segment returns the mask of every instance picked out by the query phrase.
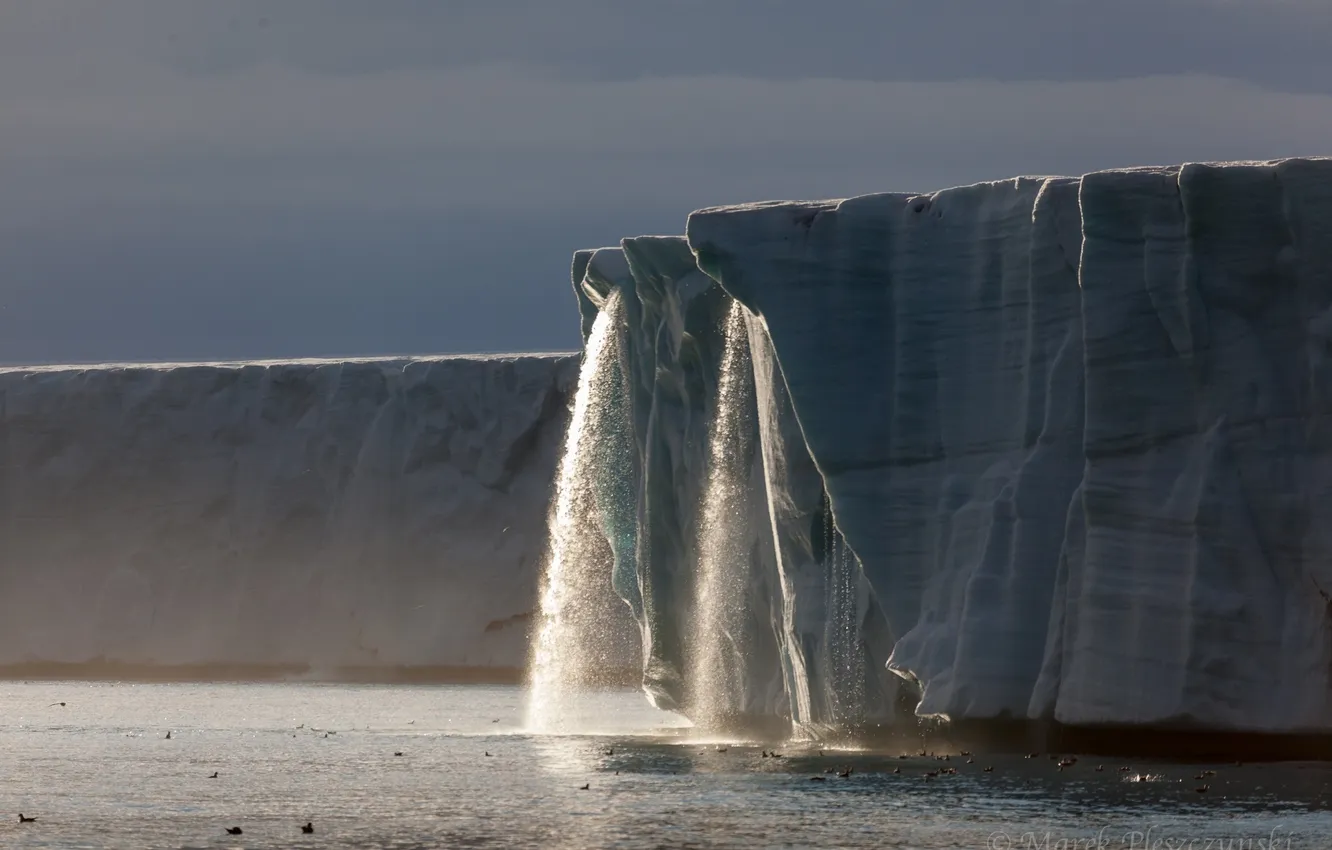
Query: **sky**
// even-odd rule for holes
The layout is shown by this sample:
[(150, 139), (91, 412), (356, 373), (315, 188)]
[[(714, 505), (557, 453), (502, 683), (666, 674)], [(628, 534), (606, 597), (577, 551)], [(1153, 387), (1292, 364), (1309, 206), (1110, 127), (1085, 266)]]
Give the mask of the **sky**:
[(428, 0), (13, 0), (0, 5), (0, 363), (232, 359), (569, 350), (579, 344), (577, 311), (567, 275), (572, 251), (646, 233), (681, 233), (690, 210), (715, 204), (929, 190), (1022, 174), (1076, 174), (1115, 166), (1332, 154), (1332, 3), (1319, 0)]

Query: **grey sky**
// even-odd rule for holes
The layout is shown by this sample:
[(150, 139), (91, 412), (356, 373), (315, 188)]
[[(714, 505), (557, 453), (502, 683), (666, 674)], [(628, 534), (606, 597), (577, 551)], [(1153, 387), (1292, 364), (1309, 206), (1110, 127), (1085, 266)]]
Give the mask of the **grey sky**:
[(570, 348), (578, 342), (576, 310), (565, 279), (571, 251), (643, 232), (679, 232), (690, 209), (722, 202), (930, 189), (1022, 173), (1074, 173), (1122, 165), (1328, 153), (1332, 130), (1332, 4), (1295, 0), (1012, 0), (817, 0), (365, 0), (14, 0), (0, 12), (0, 361), (228, 358)]

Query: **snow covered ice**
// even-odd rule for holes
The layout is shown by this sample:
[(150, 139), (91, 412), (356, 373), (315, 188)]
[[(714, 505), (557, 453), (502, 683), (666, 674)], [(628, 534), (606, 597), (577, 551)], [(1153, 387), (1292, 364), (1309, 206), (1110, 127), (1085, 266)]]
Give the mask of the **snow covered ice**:
[(332, 675), (341, 669), (449, 666), (522, 668), (545, 536), (546, 508), (577, 366), (575, 356), (521, 356), (393, 360), (22, 368), (0, 371), (0, 466), (3, 470), (0, 549), (0, 664), (117, 662), (138, 665), (274, 665)]

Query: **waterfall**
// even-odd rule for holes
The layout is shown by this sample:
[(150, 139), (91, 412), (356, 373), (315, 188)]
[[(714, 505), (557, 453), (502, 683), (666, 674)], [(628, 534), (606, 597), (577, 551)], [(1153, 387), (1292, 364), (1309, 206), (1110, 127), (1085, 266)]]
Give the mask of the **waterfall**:
[(753, 653), (748, 594), (751, 578), (749, 482), (753, 424), (750, 418), (754, 388), (745, 310), (738, 302), (733, 302), (726, 316), (724, 348), (708, 444), (708, 477), (699, 519), (698, 563), (696, 573), (694, 626), (690, 657), (690, 718), (702, 728), (719, 728), (745, 710), (747, 674), (746, 663)]
[(611, 675), (617, 660), (625, 655), (622, 636), (630, 616), (626, 605), (615, 596), (611, 587), (612, 555), (596, 505), (598, 477), (603, 471), (602, 421), (613, 414), (618, 382), (623, 379), (617, 360), (624, 323), (620, 295), (613, 293), (596, 316), (586, 347), (558, 473), (555, 496), (549, 518), (548, 554), (541, 582), (539, 616), (533, 640), (527, 725), (532, 731), (564, 732), (580, 718), (579, 693)]
[(825, 498), (826, 529), (825, 534), (826, 604), (827, 618), (825, 634), (831, 721), (840, 732), (852, 732), (863, 722), (865, 713), (865, 691), (864, 656), (861, 635), (860, 575), (861, 569), (858, 561), (835, 526), (830, 504)]

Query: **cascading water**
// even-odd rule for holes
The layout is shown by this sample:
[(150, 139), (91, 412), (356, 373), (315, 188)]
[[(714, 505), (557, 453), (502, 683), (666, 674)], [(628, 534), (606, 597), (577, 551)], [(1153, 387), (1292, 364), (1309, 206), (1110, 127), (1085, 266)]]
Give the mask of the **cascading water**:
[(859, 563), (835, 526), (830, 507), (825, 500), (825, 551), (827, 623), (825, 631), (831, 718), (837, 729), (843, 732), (852, 731), (864, 721), (865, 693), (864, 661), (861, 634)]
[(600, 310), (588, 339), (558, 473), (555, 497), (549, 519), (548, 554), (541, 585), (539, 617), (533, 643), (527, 723), (530, 730), (548, 732), (570, 731), (580, 724), (580, 692), (605, 679), (625, 652), (623, 635), (630, 620), (627, 608), (611, 588), (612, 555), (597, 509), (598, 476), (604, 473), (601, 455), (603, 419), (614, 415), (613, 404), (622, 375), (617, 362), (624, 322), (620, 298), (615, 292)]
[(736, 301), (727, 313), (723, 354), (708, 449), (708, 478), (699, 520), (699, 560), (696, 573), (694, 638), (690, 653), (690, 718), (701, 728), (720, 728), (744, 710), (747, 661), (753, 653), (748, 595), (752, 559), (749, 549), (749, 459), (754, 426), (749, 417), (754, 389), (744, 308)]

